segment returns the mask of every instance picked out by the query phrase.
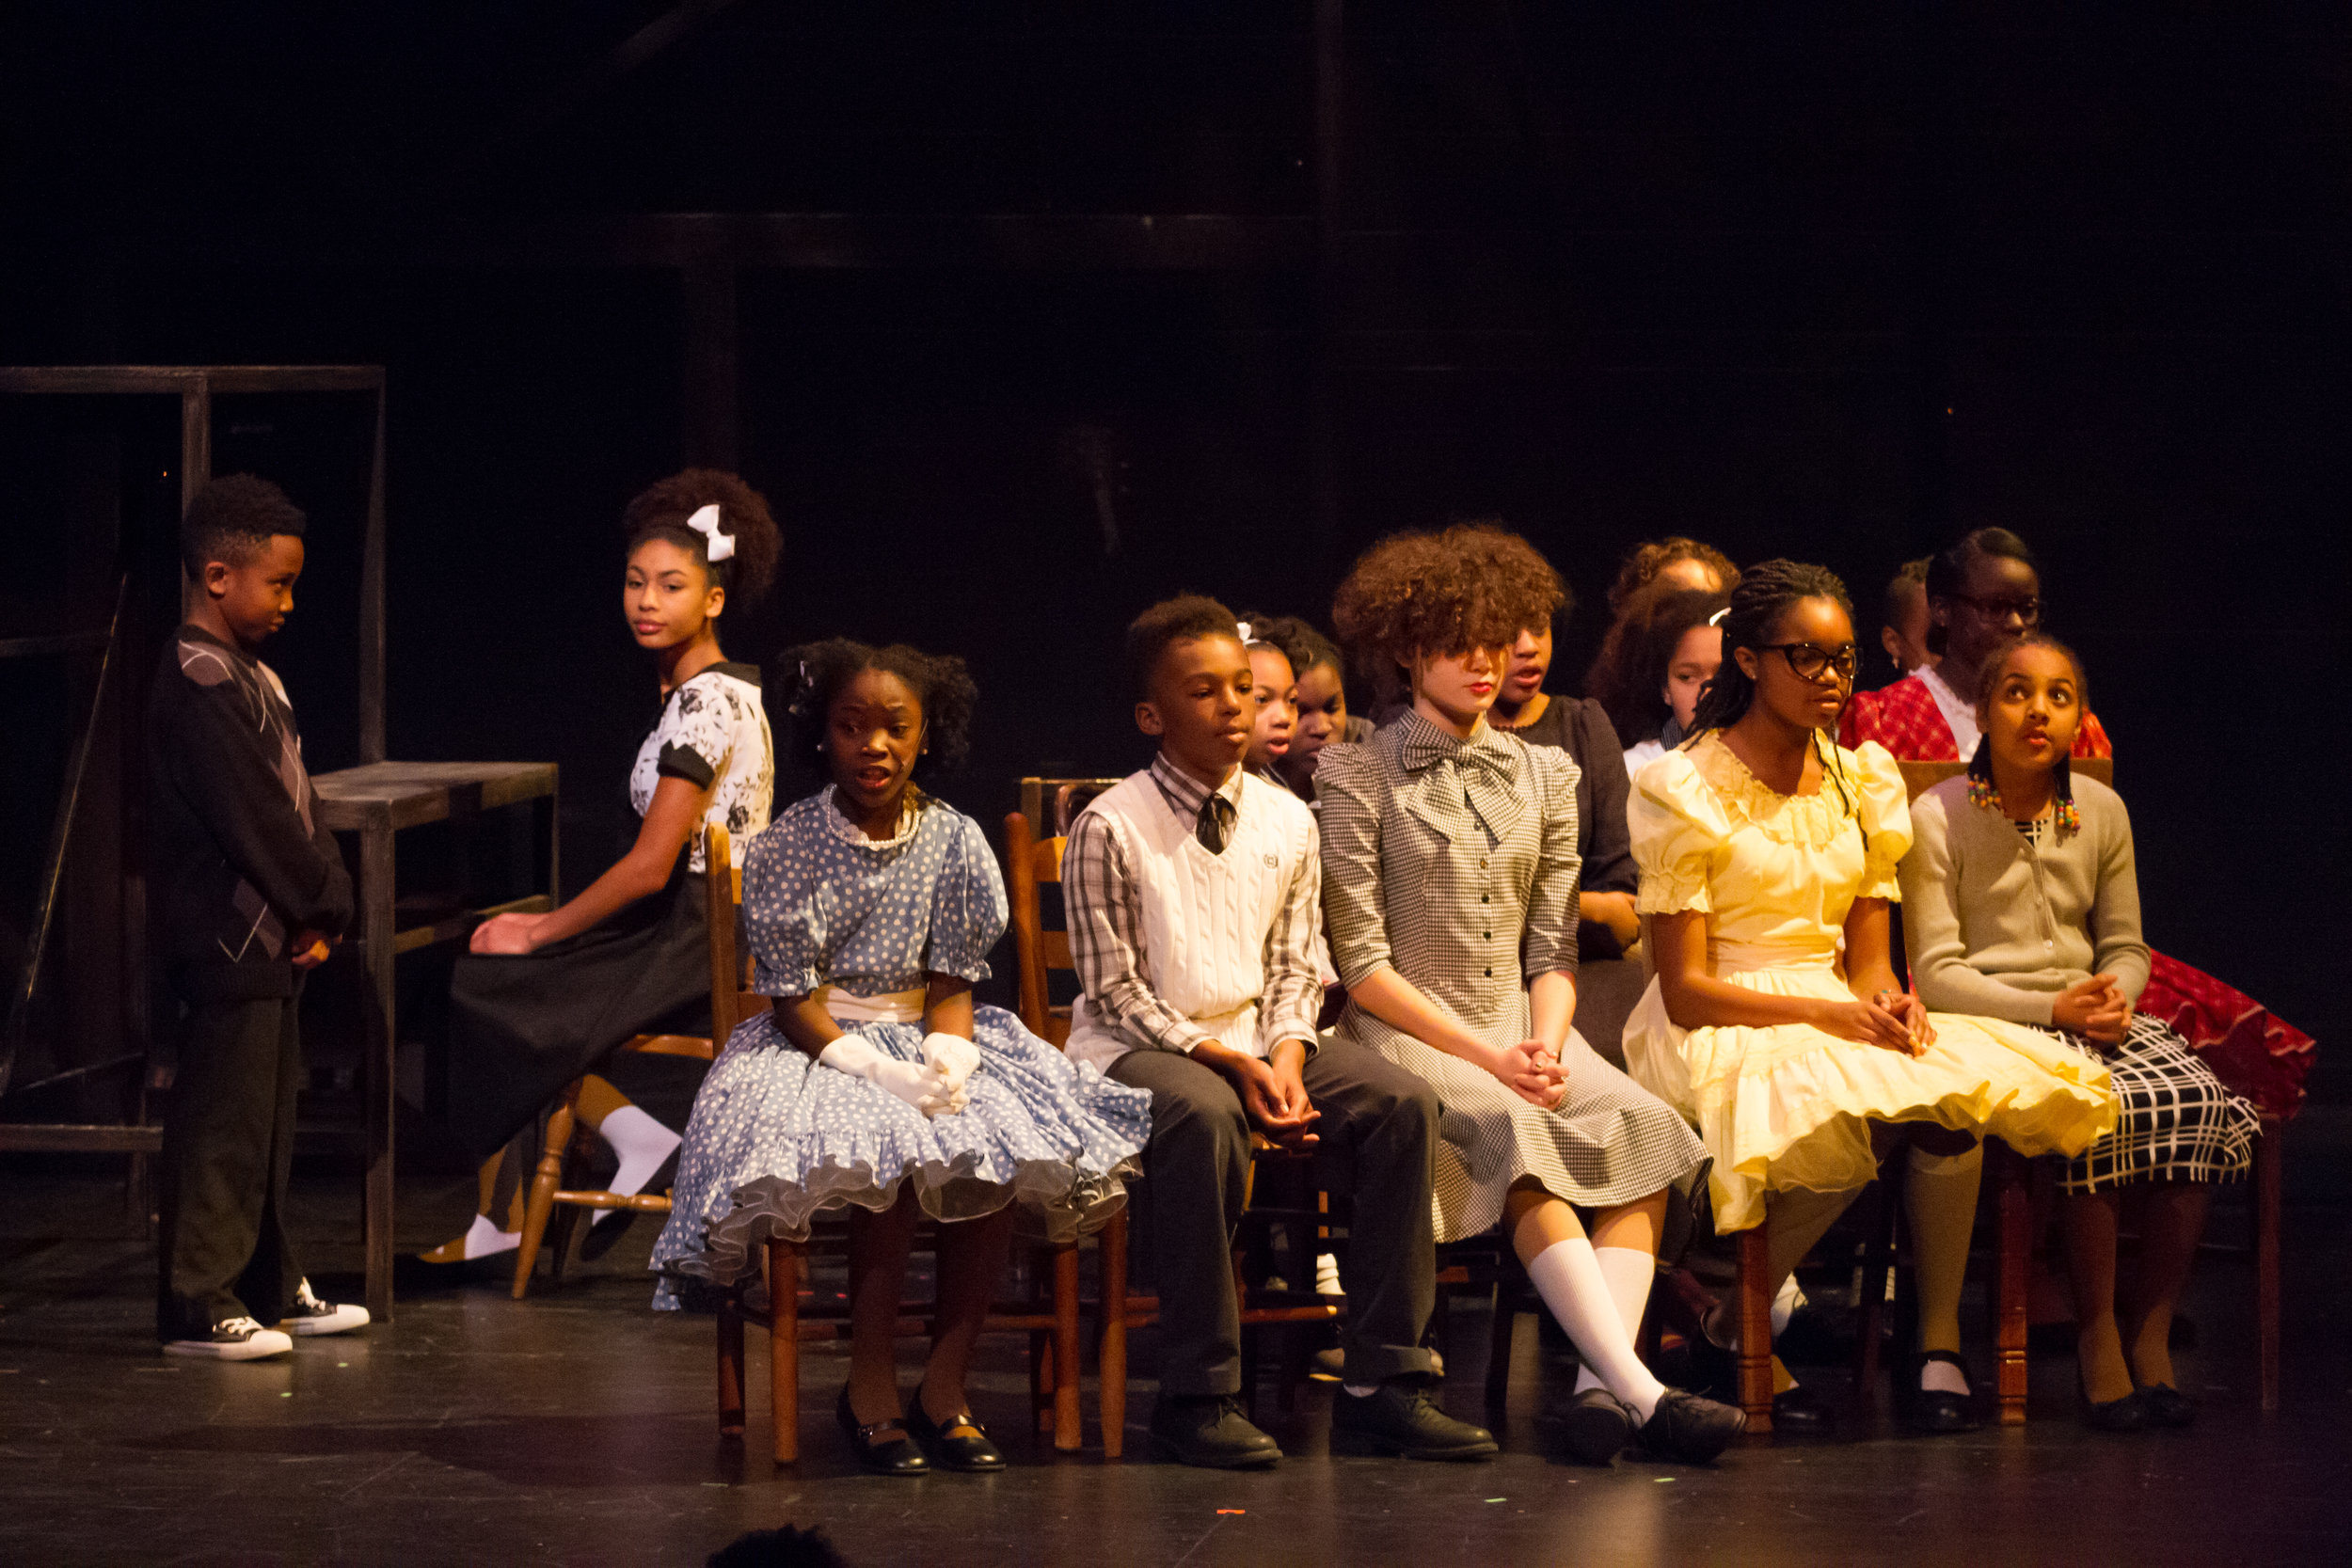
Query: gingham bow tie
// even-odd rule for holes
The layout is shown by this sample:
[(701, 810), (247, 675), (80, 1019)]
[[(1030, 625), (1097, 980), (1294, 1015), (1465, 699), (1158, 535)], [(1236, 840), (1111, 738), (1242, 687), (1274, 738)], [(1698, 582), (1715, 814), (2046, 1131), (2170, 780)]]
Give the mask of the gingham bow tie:
[(1419, 773), (1435, 765), (1451, 761), (1461, 768), (1483, 770), (1506, 786), (1516, 780), (1515, 761), (1490, 730), (1477, 739), (1466, 742), (1440, 734), (1416, 735), (1406, 739), (1402, 752), (1403, 765), (1408, 772)]

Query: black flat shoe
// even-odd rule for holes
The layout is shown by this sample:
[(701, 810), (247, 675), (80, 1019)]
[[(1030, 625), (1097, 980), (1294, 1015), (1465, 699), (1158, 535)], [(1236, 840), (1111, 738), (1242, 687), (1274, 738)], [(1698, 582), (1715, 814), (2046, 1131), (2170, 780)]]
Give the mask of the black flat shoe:
[(2197, 1414), (2197, 1404), (2170, 1384), (2141, 1385), (2136, 1391), (2143, 1407), (2147, 1425), (2178, 1428), (2185, 1428), (2194, 1423)]
[(910, 1405), (903, 1424), (926, 1457), (936, 1466), (951, 1471), (973, 1473), (1002, 1471), (1007, 1465), (1002, 1454), (987, 1437), (984, 1429), (963, 1410), (945, 1423), (934, 1423), (923, 1404), (920, 1392)]
[[(908, 1433), (909, 1423), (900, 1418), (862, 1424), (856, 1420), (846, 1386), (837, 1402), (836, 1417), (849, 1438), (860, 1467), (871, 1474), (913, 1478), (928, 1474), (931, 1466)], [(877, 1434), (896, 1431), (898, 1436), (877, 1442)]]
[(2078, 1378), (2079, 1414), (2082, 1424), (2092, 1430), (2111, 1433), (2128, 1433), (2141, 1431), (2152, 1424), (2147, 1404), (2138, 1390), (2109, 1402), (2092, 1402)]
[(1797, 1436), (1823, 1435), (1831, 1432), (1835, 1424), (1832, 1409), (1806, 1386), (1799, 1385), (1774, 1397), (1772, 1404), (1774, 1434)]
[(1745, 1431), (1747, 1417), (1740, 1408), (1670, 1387), (1658, 1402), (1649, 1420), (1641, 1427), (1638, 1435), (1643, 1447), (1654, 1457), (1695, 1465), (1709, 1463)]
[(1965, 1363), (1957, 1353), (1939, 1350), (1922, 1353), (1915, 1361), (1904, 1422), (1912, 1431), (1924, 1434), (1951, 1434), (1975, 1431), (1981, 1425), (1972, 1411), (1971, 1397), (1947, 1391), (1927, 1389), (1919, 1386), (1919, 1379), (1928, 1364), (1941, 1362), (1960, 1369), (1964, 1381), (1968, 1376)]
[(1620, 1452), (1632, 1442), (1642, 1424), (1633, 1409), (1605, 1388), (1589, 1388), (1574, 1395), (1555, 1410), (1548, 1410), (1537, 1417), (1536, 1428), (1578, 1462), (1594, 1466), (1611, 1466)]

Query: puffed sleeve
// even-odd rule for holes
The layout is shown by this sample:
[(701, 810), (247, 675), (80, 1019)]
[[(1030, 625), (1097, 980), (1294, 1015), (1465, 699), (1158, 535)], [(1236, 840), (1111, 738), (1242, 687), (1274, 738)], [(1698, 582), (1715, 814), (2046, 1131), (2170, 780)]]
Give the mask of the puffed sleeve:
[(724, 771), (731, 747), (732, 728), (730, 718), (739, 702), (719, 681), (696, 678), (680, 685), (665, 707), (653, 737), (659, 744), (657, 774), (682, 778), (705, 790)]
[(930, 945), (923, 961), (924, 971), (976, 983), (991, 976), (988, 956), (1005, 932), (1009, 920), (1009, 900), (995, 857), (977, 821), (955, 813), (937, 883), (930, 923)]
[(1582, 859), (1577, 845), (1580, 831), (1576, 797), (1580, 772), (1575, 760), (1560, 749), (1529, 747), (1525, 750), (1542, 813), (1541, 842), (1522, 936), (1522, 965), (1529, 980), (1554, 971), (1574, 974), (1578, 968), (1578, 908)]
[(1899, 900), (1901, 894), (1897, 869), (1913, 842), (1906, 787), (1899, 765), (1883, 745), (1866, 740), (1852, 754), (1858, 788), (1858, 815), (1867, 850), (1864, 874), (1856, 897)]
[(1635, 778), (1628, 807), (1629, 831), (1639, 879), (1637, 909), (1644, 915), (1712, 911), (1708, 886), (1717, 857), (1727, 846), (1732, 827), (1722, 803), (1685, 752), (1672, 750), (1646, 765)]
[(1324, 749), (1315, 774), (1323, 875), (1324, 923), (1333, 962), (1343, 984), (1351, 988), (1393, 961), (1387, 931), (1380, 863), (1381, 807), (1389, 793), (1381, 783), (1379, 764), (1365, 745), (1339, 744)]
[(743, 884), (745, 920), (754, 957), (754, 990), (768, 996), (798, 997), (812, 994), (823, 981), (822, 968), (825, 941), (815, 857), (797, 851), (792, 833), (804, 818), (788, 814), (755, 839), (744, 862)]

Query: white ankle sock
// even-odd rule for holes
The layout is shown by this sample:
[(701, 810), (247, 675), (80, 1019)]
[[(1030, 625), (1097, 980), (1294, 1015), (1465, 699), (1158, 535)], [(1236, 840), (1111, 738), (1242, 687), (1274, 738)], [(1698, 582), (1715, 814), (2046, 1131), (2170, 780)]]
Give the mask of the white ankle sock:
[(1633, 1408), (1640, 1419), (1647, 1421), (1666, 1388), (1641, 1362), (1627, 1333), (1609, 1280), (1589, 1240), (1581, 1237), (1556, 1243), (1525, 1265), (1530, 1278), (1599, 1384)]
[[(606, 1116), (596, 1131), (613, 1149), (620, 1164), (609, 1190), (626, 1196), (640, 1192), (682, 1141), (679, 1136), (634, 1104), (621, 1106)], [(616, 1211), (599, 1210), (590, 1223), (600, 1223)]]
[[(1596, 1246), (1593, 1253), (1606, 1281), (1629, 1341), (1638, 1344), (1640, 1330), (1647, 1301), (1657, 1272), (1655, 1256), (1645, 1250), (1609, 1246)], [(1574, 1391), (1605, 1386), (1589, 1364), (1581, 1369)]]
[(469, 1260), (515, 1250), (519, 1246), (520, 1233), (501, 1230), (488, 1216), (477, 1213), (463, 1240), (463, 1257)]

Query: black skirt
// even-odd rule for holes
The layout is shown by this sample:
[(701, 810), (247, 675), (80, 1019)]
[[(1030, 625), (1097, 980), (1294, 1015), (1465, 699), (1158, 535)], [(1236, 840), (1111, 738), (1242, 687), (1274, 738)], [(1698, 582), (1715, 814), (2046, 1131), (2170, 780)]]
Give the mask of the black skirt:
[[(641, 1033), (708, 1034), (710, 1023), (705, 877), (680, 870), (660, 893), (639, 901), (594, 928), (525, 956), (466, 955), (456, 961), (452, 982), (450, 1025), (450, 1124), (473, 1158), (486, 1158), (506, 1144), (571, 1082), (595, 1069), (617, 1045)], [(703, 1063), (684, 1063), (699, 1076)]]

